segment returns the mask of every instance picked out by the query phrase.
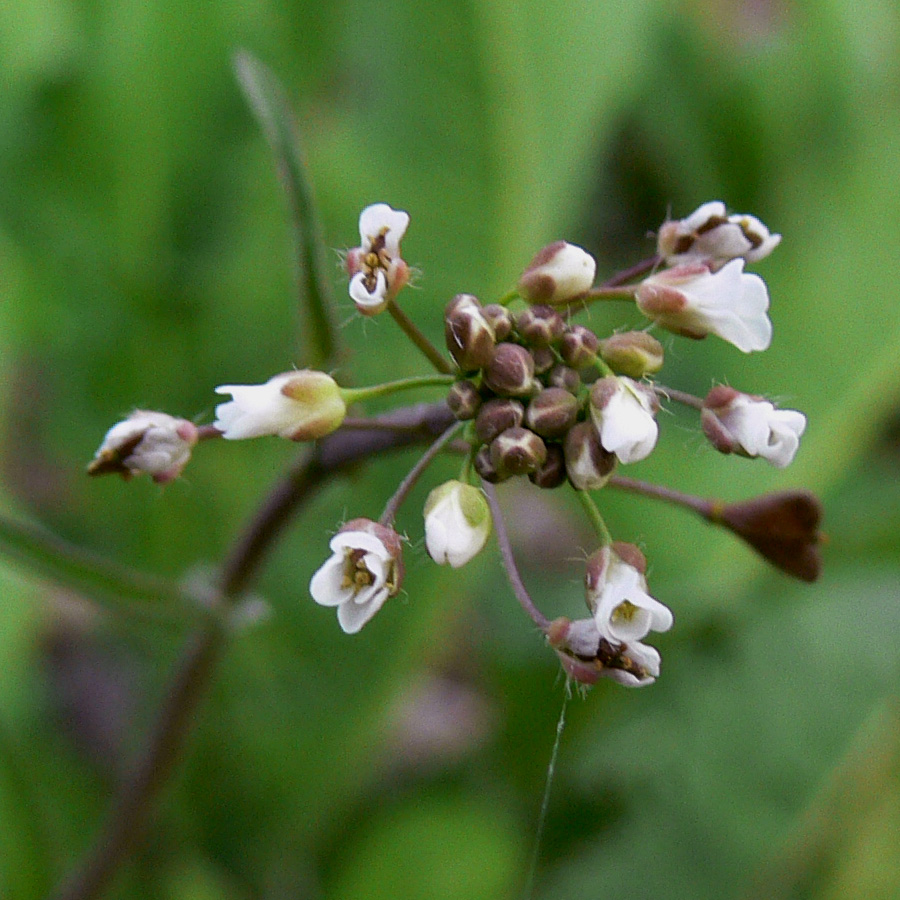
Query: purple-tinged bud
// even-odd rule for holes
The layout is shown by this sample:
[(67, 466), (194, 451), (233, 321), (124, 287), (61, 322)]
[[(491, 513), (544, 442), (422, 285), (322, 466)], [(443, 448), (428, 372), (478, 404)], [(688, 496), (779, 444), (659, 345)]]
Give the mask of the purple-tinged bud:
[(469, 380), (462, 380), (454, 383), (449, 390), (446, 401), (448, 406), (456, 419), (463, 421), (474, 419), (481, 405), (482, 398), (475, 384)]
[(612, 335), (599, 343), (599, 352), (604, 361), (618, 374), (622, 374), (634, 379), (639, 379), (659, 371), (662, 367), (664, 360), (664, 351), (660, 341), (644, 331), (631, 331)]
[(446, 344), (451, 355), (461, 370), (465, 372), (475, 371), (487, 365), (495, 348), (495, 338), (494, 329), (483, 314), (482, 308), (475, 297), (463, 294), (452, 298), (445, 311), (445, 334)]
[(475, 435), (481, 443), (487, 444), (504, 431), (521, 425), (524, 419), (525, 409), (522, 403), (510, 398), (494, 398), (485, 402), (481, 407), (475, 419), (474, 426)]
[(710, 521), (724, 526), (746, 542), (769, 562), (786, 573), (804, 581), (811, 582), (818, 580), (822, 566), (821, 546), (825, 539), (819, 528), (822, 517), (822, 506), (813, 494), (803, 491), (787, 491), (769, 494), (740, 503), (716, 505), (707, 516)]
[(489, 447), (486, 445), (479, 448), (473, 460), (473, 466), (478, 475), (485, 481), (492, 484), (496, 484), (502, 482), (510, 477), (510, 473), (499, 471), (492, 461)]
[(540, 376), (548, 372), (557, 362), (557, 358), (552, 349), (548, 347), (537, 347), (530, 351), (533, 359), (535, 368), (535, 374)]
[(578, 370), (582, 369), (594, 363), (599, 347), (599, 340), (595, 334), (583, 325), (573, 325), (561, 338), (558, 349), (563, 360), (568, 366)]
[(530, 347), (548, 347), (558, 342), (566, 330), (566, 322), (559, 313), (551, 307), (546, 305), (535, 305), (521, 312), (516, 319), (516, 329), (525, 344)]
[(582, 384), (581, 378), (578, 372), (574, 369), (568, 366), (562, 365), (556, 365), (549, 373), (547, 377), (547, 382), (548, 386), (561, 388), (576, 396)]
[(516, 344), (505, 342), (496, 345), (484, 372), (484, 383), (500, 396), (527, 396), (534, 392), (534, 360), (528, 350)]
[(545, 462), (528, 476), (530, 481), (538, 487), (544, 489), (552, 489), (560, 486), (566, 482), (567, 474), (563, 450), (559, 444), (546, 444), (547, 456)]
[(596, 261), (581, 248), (563, 241), (557, 241), (545, 247), (537, 253), (521, 277), (518, 286), (521, 296), (529, 303), (562, 304), (585, 293), (591, 288), (596, 270)]
[(559, 438), (566, 434), (575, 423), (579, 410), (577, 398), (562, 388), (546, 388), (531, 400), (525, 412), (525, 423), (532, 431), (545, 438)]
[(512, 475), (526, 475), (536, 470), (546, 461), (547, 453), (546, 446), (541, 438), (530, 430), (520, 427), (514, 427), (503, 432), (490, 443), (490, 455), (491, 461), (497, 470)]
[(596, 490), (605, 486), (616, 467), (617, 459), (614, 453), (606, 451), (602, 446), (595, 428), (590, 422), (580, 422), (571, 428), (566, 435), (563, 445), (567, 472), (570, 481), (575, 488), (581, 490)]
[(487, 320), (494, 328), (495, 336), (497, 341), (504, 341), (511, 333), (513, 329), (514, 323), (513, 317), (507, 308), (499, 304), (488, 304), (482, 310), (483, 314)]

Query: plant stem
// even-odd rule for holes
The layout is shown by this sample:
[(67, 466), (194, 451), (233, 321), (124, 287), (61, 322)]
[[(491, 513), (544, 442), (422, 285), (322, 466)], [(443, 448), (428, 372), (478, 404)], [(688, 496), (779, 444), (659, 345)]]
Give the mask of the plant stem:
[(444, 432), (428, 449), (412, 468), (386, 505), (379, 522), (383, 525), (391, 526), (401, 505), (426, 468), (441, 451), (460, 427), (462, 426), (463, 422), (454, 422)]
[(593, 526), (594, 530), (601, 542), (601, 547), (608, 546), (613, 543), (611, 534), (592, 496), (586, 490), (575, 490), (576, 494)]
[(535, 624), (545, 633), (550, 625), (550, 620), (543, 615), (533, 602), (523, 582), (517, 567), (503, 517), (499, 504), (495, 487), (482, 479), (482, 486), (488, 501), (492, 516), (498, 544), (500, 550), (502, 562), (517, 600)]
[(617, 287), (627, 283), (651, 271), (662, 262), (662, 258), (658, 255), (654, 255), (624, 270), (622, 270), (604, 281), (600, 286), (602, 288), (608, 288)]
[(688, 494), (660, 485), (654, 484), (623, 476), (614, 475), (608, 482), (609, 486), (676, 504), (694, 511), (709, 521), (714, 521), (714, 515), (718, 504), (714, 501)]
[[(136, 762), (113, 801), (108, 816), (86, 858), (52, 895), (53, 900), (94, 900), (99, 897), (146, 831), (154, 806), (182, 758), (196, 716), (226, 645), (227, 629), (225, 616), (210, 617), (190, 638), (176, 669), (155, 723)], [(299, 507), (336, 473), (354, 468), (376, 454), (439, 436), (455, 423), (446, 404), (416, 404), (375, 419), (371, 430), (338, 431), (317, 443), (295, 463), (264, 502), (223, 563), (219, 575), (219, 606), (231, 611), (259, 571), (268, 552), (272, 549)], [(405, 431), (385, 431), (384, 424), (406, 426)]]
[(448, 374), (453, 374), (455, 369), (402, 310), (393, 298), (388, 304), (387, 309), (395, 321), (409, 338), (439, 373)]
[(703, 406), (703, 399), (692, 394), (675, 389), (667, 387), (654, 382), (653, 389), (657, 395), (664, 399), (674, 401), (695, 409), (701, 410)]
[(439, 386), (447, 386), (453, 383), (455, 376), (448, 374), (437, 374), (439, 375), (416, 376), (363, 388), (347, 388), (341, 389), (341, 396), (347, 405), (390, 395), (398, 392), (422, 387)]

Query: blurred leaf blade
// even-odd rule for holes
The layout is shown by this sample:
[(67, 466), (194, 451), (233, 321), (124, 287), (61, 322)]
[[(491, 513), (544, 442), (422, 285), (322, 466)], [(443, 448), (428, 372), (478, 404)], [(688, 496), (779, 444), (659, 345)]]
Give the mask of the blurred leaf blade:
[(238, 81), (273, 153), (288, 206), (294, 247), (299, 310), (303, 327), (302, 363), (311, 368), (328, 369), (339, 354), (339, 340), (331, 288), (326, 273), (321, 229), (301, 143), (299, 129), (282, 84), (268, 68), (246, 51), (239, 51), (234, 57), (234, 67)]

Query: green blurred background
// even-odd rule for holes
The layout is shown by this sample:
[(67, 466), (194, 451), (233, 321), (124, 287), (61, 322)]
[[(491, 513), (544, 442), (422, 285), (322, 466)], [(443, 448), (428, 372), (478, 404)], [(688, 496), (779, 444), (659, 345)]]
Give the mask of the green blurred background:
[[(233, 52), (245, 47), (282, 77), (300, 119), (329, 249), (355, 245), (359, 209), (381, 200), (412, 214), (403, 255), (423, 272), (402, 306), (439, 343), (443, 303), (462, 289), (490, 300), (508, 287), (539, 245), (562, 236), (592, 250), (606, 275), (653, 252), (648, 231), (712, 198), (759, 216), (785, 239), (758, 269), (770, 286), (775, 337), (769, 352), (746, 357), (722, 342), (667, 339), (666, 383), (703, 394), (716, 379), (805, 411), (810, 424), (796, 461), (786, 472), (713, 453), (690, 415), (665, 417), (659, 451), (628, 473), (734, 501), (771, 489), (809, 486), (824, 498), (829, 542), (822, 581), (800, 587), (687, 514), (625, 496), (600, 497), (614, 535), (645, 547), (653, 593), (675, 610), (676, 628), (658, 639), (664, 675), (641, 692), (605, 683), (570, 703), (537, 874), (535, 897), (835, 898), (900, 897), (900, 722), (897, 662), (900, 508), (900, 303), (893, 283), (900, 233), (900, 15), (893, 0), (608, 2), (218, 0), (12, 0), (0, 6), (0, 346), (3, 510), (125, 563), (173, 577), (217, 563), (296, 448), (274, 440), (201, 446), (183, 479), (163, 490), (147, 481), (87, 480), (83, 470), (107, 428), (136, 405), (211, 421), (215, 384), (258, 382), (303, 360), (285, 205), (266, 145), (232, 75)], [(439, 461), (399, 517), (408, 535), (406, 598), (392, 603), (357, 637), (347, 637), (306, 592), (333, 529), (346, 516), (375, 516), (417, 455), (387, 457), (318, 495), (276, 551), (258, 586), (274, 615), (234, 639), (196, 723), (195, 737), (140, 849), (117, 877), (109, 897), (208, 900), (256, 898), (502, 898), (519, 896), (527, 876), (547, 764), (564, 691), (556, 662), (515, 605), (492, 548), (462, 572), (437, 570), (422, 549), (420, 511), (426, 491), (457, 466)], [(186, 636), (183, 629), (106, 615), (88, 599), (6, 563), (0, 569), (0, 896), (38, 899), (86, 852), (128, 761), (140, 746)], [(528, 583), (549, 616), (580, 612), (580, 561), (592, 540), (568, 497), (505, 490)], [(347, 351), (337, 375), (361, 385), (426, 371), (389, 321), (355, 318), (332, 249), (328, 251)], [(617, 309), (591, 314), (597, 330), (641, 322)]]

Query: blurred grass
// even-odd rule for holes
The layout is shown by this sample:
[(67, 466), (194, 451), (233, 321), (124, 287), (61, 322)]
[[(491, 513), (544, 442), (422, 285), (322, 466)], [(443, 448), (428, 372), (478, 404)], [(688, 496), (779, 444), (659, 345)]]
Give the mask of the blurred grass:
[[(328, 248), (354, 246), (359, 209), (385, 200), (413, 216), (404, 255), (424, 272), (403, 307), (439, 342), (443, 302), (461, 289), (487, 298), (505, 289), (543, 241), (578, 238), (612, 268), (652, 248), (644, 233), (712, 197), (757, 214), (785, 239), (760, 269), (771, 290), (775, 341), (768, 353), (746, 358), (722, 344), (670, 340), (665, 381), (702, 393), (714, 379), (777, 396), (810, 415), (809, 431), (794, 466), (782, 473), (707, 451), (691, 418), (665, 420), (662, 447), (635, 474), (731, 499), (796, 484), (823, 493), (831, 537), (822, 584), (795, 589), (725, 537), (677, 512), (625, 497), (602, 498), (616, 536), (645, 546), (654, 594), (674, 606), (677, 628), (660, 640), (665, 674), (652, 690), (628, 693), (604, 684), (569, 712), (539, 879), (539, 897), (622, 892), (670, 898), (739, 896), (778, 850), (875, 709), (896, 691), (898, 537), (896, 507), (899, 307), (889, 273), (900, 231), (900, 16), (889, 2), (769, 4), (767, 15), (733, 2), (547, 4), (363, 2), (178, 3), (20, 1), (0, 7), (0, 57), (6, 93), (0, 108), (0, 358), (4, 510), (33, 517), (68, 539), (166, 577), (218, 559), (295, 450), (273, 441), (201, 448), (182, 481), (169, 487), (83, 478), (83, 468), (108, 426), (136, 404), (210, 420), (216, 383), (260, 381), (296, 362), (300, 343), (285, 204), (264, 142), (231, 74), (233, 50), (245, 46), (283, 79), (301, 123)], [(415, 456), (407, 452), (333, 485), (314, 501), (275, 556), (260, 585), (276, 615), (236, 640), (201, 718), (196, 742), (147, 843), (111, 897), (505, 897), (523, 881), (561, 693), (555, 665), (519, 613), (488, 555), (463, 572), (434, 572), (420, 546), (423, 485), (399, 520), (411, 538), (406, 601), (391, 603), (361, 636), (348, 640), (305, 590), (341, 518), (377, 514)], [(180, 643), (169, 631), (87, 618), (58, 590), (18, 569), (2, 578), (0, 721), (0, 833), (0, 895), (37, 898), (85, 849), (118, 775), (88, 714), (117, 669), (91, 642), (118, 649), (134, 679), (133, 714), (106, 722), (125, 753), (136, 748)], [(886, 769), (883, 802), (865, 825), (843, 811), (848, 839), (792, 897), (853, 897), (896, 872), (897, 773)], [(421, 714), (406, 691), (438, 673), (449, 677), (490, 709), (482, 731), (463, 715), (456, 730), (473, 736), (454, 757), (434, 747), (428, 765), (405, 756), (414, 739), (392, 718), (397, 708)], [(536, 592), (556, 615), (578, 610), (579, 523), (544, 498), (521, 521)], [(346, 355), (339, 376), (361, 384), (424, 370), (387, 322), (355, 319), (332, 253)], [(47, 648), (73, 641), (63, 668)]]

